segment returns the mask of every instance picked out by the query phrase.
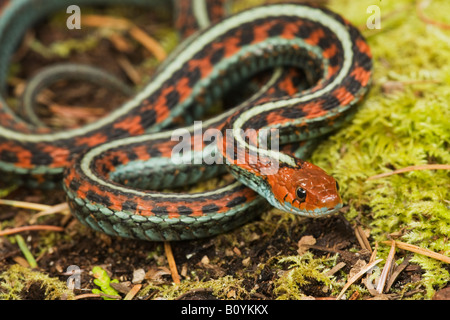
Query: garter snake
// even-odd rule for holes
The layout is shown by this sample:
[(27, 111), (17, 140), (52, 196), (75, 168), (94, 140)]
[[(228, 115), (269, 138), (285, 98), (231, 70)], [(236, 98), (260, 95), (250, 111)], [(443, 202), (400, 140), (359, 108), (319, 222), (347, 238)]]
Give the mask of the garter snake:
[[(229, 230), (249, 220), (268, 203), (282, 210), (306, 216), (323, 216), (337, 211), (342, 205), (337, 182), (320, 168), (295, 156), (269, 148), (262, 148), (259, 134), (265, 130), (275, 133), (281, 145), (302, 141), (309, 142), (341, 126), (351, 118), (370, 85), (372, 62), (370, 49), (359, 31), (343, 18), (327, 9), (301, 4), (271, 4), (246, 10), (224, 18), (209, 18), (207, 13), (197, 13), (211, 5), (221, 7), (223, 2), (200, 0), (192, 7), (189, 1), (177, 2), (177, 9), (197, 11), (194, 18), (180, 18), (177, 22), (188, 36), (153, 75), (151, 81), (123, 105), (98, 121), (79, 128), (56, 132), (29, 124), (14, 114), (6, 104), (4, 97), (0, 97), (0, 169), (8, 180), (27, 182), (29, 186), (54, 186), (62, 181), (72, 213), (84, 224), (110, 235), (156, 241), (193, 239), (212, 235)], [(179, 142), (173, 139), (173, 131), (163, 131), (178, 117), (188, 114), (198, 117), (210, 102), (263, 71), (275, 69), (269, 81), (247, 100), (236, 107), (203, 123), (200, 133), (203, 138), (210, 129), (216, 129), (213, 138), (198, 141), (195, 124), (184, 129), (195, 148), (188, 154), (191, 159), (213, 155), (227, 165), (173, 163), (172, 152)], [(60, 1), (17, 0), (4, 2), (0, 10), (0, 86), (4, 85), (8, 65), (13, 51), (27, 27), (50, 12), (72, 5), (121, 3), (110, 0)], [(226, 166), (237, 180), (212, 190), (199, 193), (180, 193), (159, 191), (203, 180), (223, 171)], [(309, 87), (297, 90), (298, 85), (288, 68), (300, 69)], [(150, 1), (134, 0), (126, 3), (147, 5)], [(257, 138), (244, 136), (248, 130), (255, 130)], [(224, 10), (216, 9), (209, 11), (221, 16)], [(267, 173), (266, 169), (275, 164), (277, 170)], [(197, 27), (190, 27), (189, 21), (197, 22)], [(201, 30), (194, 32), (199, 25)]]

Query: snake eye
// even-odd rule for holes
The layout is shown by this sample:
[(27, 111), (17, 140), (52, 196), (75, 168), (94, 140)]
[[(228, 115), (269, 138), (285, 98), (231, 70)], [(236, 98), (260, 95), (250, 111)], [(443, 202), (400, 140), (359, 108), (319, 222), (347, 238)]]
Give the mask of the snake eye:
[(336, 182), (336, 190), (339, 191), (339, 185), (337, 181)]
[(299, 187), (298, 187), (296, 191), (296, 195), (298, 199), (299, 200), (301, 201), (299, 202), (304, 202), (306, 198), (307, 192), (303, 188)]

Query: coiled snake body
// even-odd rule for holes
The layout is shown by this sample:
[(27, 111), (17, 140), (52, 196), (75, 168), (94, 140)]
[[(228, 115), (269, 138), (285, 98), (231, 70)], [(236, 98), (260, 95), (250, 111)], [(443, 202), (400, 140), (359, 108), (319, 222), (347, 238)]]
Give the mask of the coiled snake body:
[[(26, 181), (32, 186), (42, 185), (52, 186), (63, 178), (63, 184), (73, 214), (84, 224), (110, 235), (149, 240), (179, 240), (205, 237), (229, 230), (249, 220), (267, 203), (286, 211), (308, 216), (323, 216), (337, 211), (343, 206), (336, 181), (317, 166), (272, 148), (262, 148), (261, 133), (272, 133), (282, 145), (302, 141), (309, 142), (339, 127), (354, 114), (356, 105), (364, 96), (370, 84), (372, 61), (369, 47), (357, 29), (338, 15), (326, 9), (297, 4), (275, 4), (252, 8), (222, 19), (221, 2), (212, 1), (217, 16), (208, 21), (205, 0), (200, 0), (193, 6), (188, 2), (177, 2), (176, 7), (182, 11), (191, 12), (194, 20), (202, 29), (186, 39), (164, 63), (146, 86), (122, 106), (98, 121), (76, 129), (58, 132), (31, 125), (12, 113), (4, 98), (0, 96), (0, 169), (9, 180)], [(221, 171), (225, 165), (174, 163), (173, 151), (179, 141), (171, 139), (174, 131), (162, 131), (177, 117), (189, 113), (194, 117), (215, 99), (263, 70), (275, 70), (269, 80), (247, 100), (236, 107), (203, 123), (199, 133), (195, 125), (183, 129), (195, 146), (196, 131), (204, 137), (210, 132), (216, 133), (208, 139), (203, 139), (188, 155), (191, 160), (208, 157), (223, 160), (236, 180), (210, 191), (192, 194), (156, 191), (206, 179)], [(107, 4), (121, 1), (54, 1), (20, 0), (7, 2), (2, 7), (0, 23), (0, 85), (4, 85), (7, 69), (11, 55), (25, 29), (36, 20), (59, 8), (64, 8), (71, 4)], [(292, 68), (300, 70), (309, 87), (299, 90), (295, 78), (300, 76)], [(194, 33), (185, 15), (180, 21), (186, 34)], [(133, 0), (126, 3), (143, 4), (149, 2)], [(257, 136), (244, 136), (251, 129)]]

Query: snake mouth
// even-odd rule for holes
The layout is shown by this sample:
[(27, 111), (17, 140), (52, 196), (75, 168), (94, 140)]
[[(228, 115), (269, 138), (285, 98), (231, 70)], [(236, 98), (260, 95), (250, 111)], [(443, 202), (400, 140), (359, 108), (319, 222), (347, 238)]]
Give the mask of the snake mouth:
[(313, 210), (303, 210), (296, 207), (293, 207), (291, 203), (287, 202), (284, 202), (284, 206), (282, 203), (278, 208), (285, 211), (290, 212), (297, 215), (309, 217), (320, 217), (329, 215), (333, 214), (337, 212), (343, 207), (343, 203), (338, 203), (335, 207), (329, 208), (327, 207), (317, 208)]

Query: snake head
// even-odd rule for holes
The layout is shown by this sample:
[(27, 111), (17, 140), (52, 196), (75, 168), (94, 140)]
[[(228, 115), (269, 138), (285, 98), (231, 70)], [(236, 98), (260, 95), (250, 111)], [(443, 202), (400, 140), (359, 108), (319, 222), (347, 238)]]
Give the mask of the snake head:
[(297, 167), (285, 166), (281, 166), (276, 174), (267, 177), (267, 182), (269, 183), (272, 195), (270, 197), (266, 197), (272, 205), (281, 210), (304, 216), (322, 216), (331, 214), (336, 212), (343, 206), (341, 198), (338, 191), (339, 187), (337, 181), (320, 168), (308, 162), (301, 161)]

